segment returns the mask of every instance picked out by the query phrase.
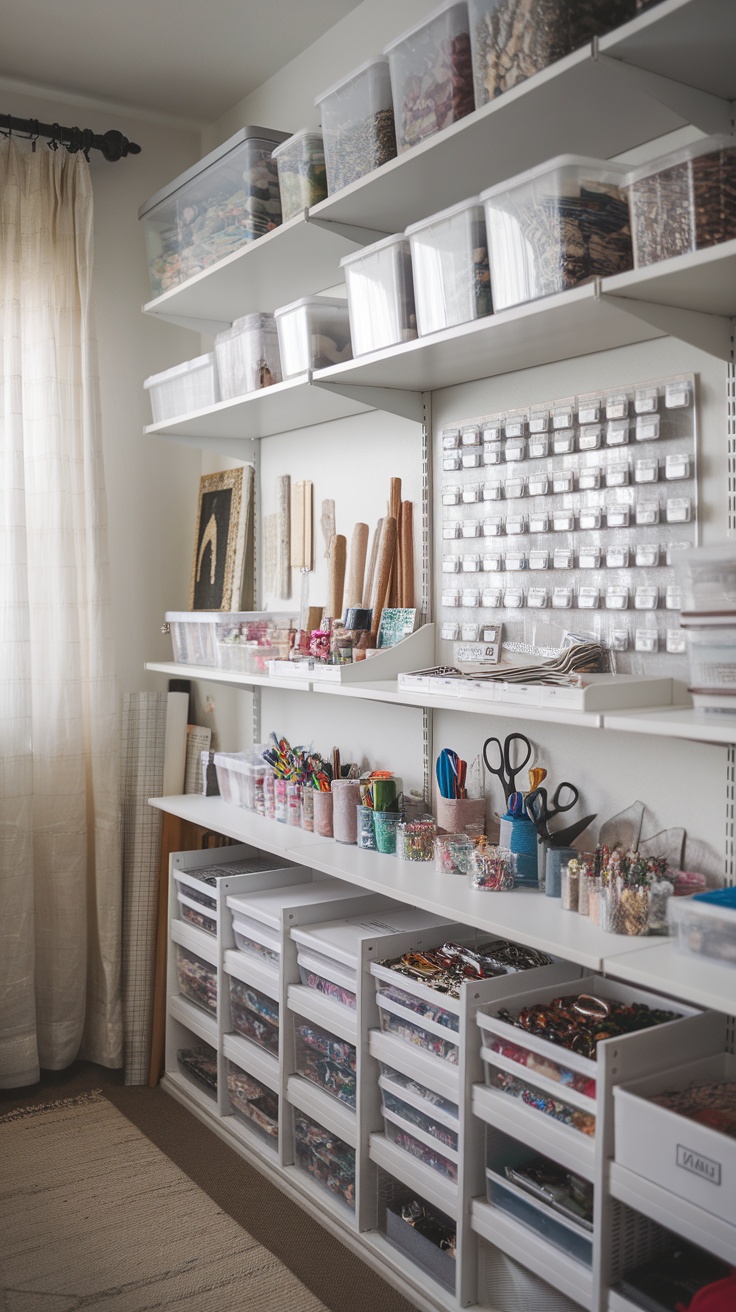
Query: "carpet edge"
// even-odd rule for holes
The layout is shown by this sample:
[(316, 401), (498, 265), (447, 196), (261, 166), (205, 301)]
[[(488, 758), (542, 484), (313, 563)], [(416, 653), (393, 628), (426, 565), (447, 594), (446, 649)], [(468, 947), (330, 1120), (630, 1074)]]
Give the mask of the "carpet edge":
[(52, 1111), (69, 1108), (102, 1101), (106, 1101), (102, 1089), (97, 1088), (88, 1092), (79, 1094), (68, 1098), (22, 1107), (0, 1116), (0, 1125), (30, 1118), (36, 1115)]

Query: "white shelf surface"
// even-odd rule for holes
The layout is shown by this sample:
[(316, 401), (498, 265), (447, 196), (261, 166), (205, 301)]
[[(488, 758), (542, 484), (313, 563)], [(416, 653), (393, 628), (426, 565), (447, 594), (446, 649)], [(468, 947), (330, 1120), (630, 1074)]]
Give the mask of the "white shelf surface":
[(455, 711), (502, 719), (527, 720), (531, 719), (539, 723), (558, 723), (590, 728), (600, 728), (603, 720), (599, 713), (577, 711), (564, 708), (531, 707), (519, 704), (500, 702), (490, 702), (472, 698), (443, 696), (436, 693), (399, 689), (397, 682), (378, 681), (373, 683), (348, 686), (312, 684), (312, 691), (359, 698), (412, 707)]
[(189, 665), (172, 662), (147, 662), (144, 668), (150, 671), (165, 674), (171, 677), (196, 679), (248, 688), (268, 686), (281, 689), (291, 689), (297, 691), (309, 691), (311, 685), (308, 680), (292, 678), (282, 679), (270, 677), (269, 675), (249, 675), (217, 667), (207, 667), (199, 665)]
[(169, 1000), (168, 1010), (170, 1015), (211, 1046), (217, 1049), (217, 1022), (214, 1016), (209, 1015), (181, 995), (172, 995)]
[(682, 739), (726, 746), (736, 742), (736, 717), (731, 713), (710, 713), (700, 708), (686, 708), (674, 706), (649, 710), (605, 712), (603, 716), (604, 728), (608, 730)]
[(458, 1218), (458, 1186), (439, 1173), (393, 1143), (384, 1134), (372, 1133), (369, 1137), (369, 1154), (372, 1161), (411, 1189), (416, 1190), (420, 1196), (453, 1219)]
[(307, 851), (302, 849), (324, 846), (325, 840), (298, 828), (282, 824), (226, 803), (218, 796), (182, 795), (149, 799), (149, 804), (160, 810), (251, 845), (261, 850), (306, 866), (311, 865)]
[(610, 1289), (608, 1295), (607, 1312), (641, 1312), (641, 1308), (615, 1289)]
[(736, 1226), (678, 1196), (615, 1162), (609, 1164), (609, 1186), (611, 1194), (626, 1204), (692, 1243), (701, 1247), (728, 1262), (733, 1263), (736, 1250)]
[(736, 64), (732, 55), (736, 44), (736, 9), (731, 0), (665, 0), (599, 41), (600, 53), (727, 100), (736, 100)]
[(729, 318), (736, 316), (736, 238), (726, 243), (669, 259), (649, 266), (604, 279), (602, 286), (605, 295), (612, 295)]
[(512, 1217), (483, 1200), (475, 1199), (471, 1205), (471, 1224), (477, 1234), (586, 1309), (591, 1309), (593, 1296), (593, 1281), (592, 1270), (547, 1242), (532, 1229), (522, 1225)]
[(645, 988), (660, 992), (702, 1008), (723, 1012), (729, 1015), (736, 1014), (736, 969), (705, 958), (678, 951), (672, 939), (643, 940), (648, 946), (636, 954), (617, 955), (615, 941), (610, 955), (605, 958), (603, 967), (606, 974)]
[[(546, 1156), (551, 1157), (565, 1167), (591, 1181), (595, 1179), (595, 1142), (593, 1138), (557, 1122), (552, 1118), (527, 1106), (521, 1101), (483, 1084), (475, 1084), (472, 1093), (472, 1112), (495, 1129), (500, 1130)], [(564, 1102), (564, 1088), (559, 1094)]]
[(355, 1045), (358, 1038), (357, 1013), (317, 990), (303, 985), (294, 984), (288, 986), (288, 1006), (297, 1018), (305, 1019), (335, 1034), (340, 1038)]

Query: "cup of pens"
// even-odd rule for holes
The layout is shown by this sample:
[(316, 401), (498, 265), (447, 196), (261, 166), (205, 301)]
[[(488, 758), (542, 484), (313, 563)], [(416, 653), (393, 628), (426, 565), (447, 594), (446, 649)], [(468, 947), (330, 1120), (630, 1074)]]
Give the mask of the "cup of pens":
[(440, 833), (456, 834), (467, 833), (477, 835), (485, 832), (485, 797), (471, 798), (467, 796), (466, 782), (467, 778), (467, 765), (452, 749), (443, 749), (438, 756), (436, 766), (438, 792), (436, 810), (437, 828)]

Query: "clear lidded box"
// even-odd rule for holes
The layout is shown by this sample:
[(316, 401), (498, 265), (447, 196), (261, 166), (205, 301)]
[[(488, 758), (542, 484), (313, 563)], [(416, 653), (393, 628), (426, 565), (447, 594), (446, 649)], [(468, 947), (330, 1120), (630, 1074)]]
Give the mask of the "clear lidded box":
[(404, 233), (410, 242), (418, 331), (421, 336), (486, 316), (492, 312), (488, 246), (483, 208), (478, 198), (471, 198), (408, 227)]
[(725, 135), (716, 135), (697, 141), (644, 164), (630, 172), (626, 184), (629, 198), (635, 267), (643, 267), (662, 260), (709, 247), (736, 238), (736, 138)]
[(320, 108), (328, 191), (331, 195), (392, 159), (397, 154), (389, 64), (385, 58), (368, 60), (316, 98), (314, 104)]
[(401, 344), (417, 338), (414, 286), (412, 274), (410, 243), (402, 234), (392, 235), (341, 259), (340, 264), (345, 273), (353, 352), (356, 357), (377, 350)]
[(209, 352), (149, 377), (143, 382), (144, 389), (149, 391), (153, 422), (159, 423), (214, 406), (220, 399), (215, 353)]
[(282, 375), (277, 330), (274, 315), (256, 312), (235, 320), (230, 328), (215, 336), (215, 347), (222, 400), (236, 398), (282, 381)]
[(484, 204), (489, 247), (493, 302), (496, 313), (515, 304), (559, 293), (594, 279), (619, 273), (633, 267), (628, 203), (624, 189), (627, 171), (623, 165), (572, 155), (562, 155), (482, 192), (480, 198)]
[(324, 143), (321, 133), (311, 129), (302, 129), (274, 150), (272, 156), (277, 164), (283, 223), (287, 222), (305, 209), (316, 205), (327, 196), (327, 187)]
[(306, 372), (331, 366), (352, 358), (351, 333), (347, 300), (314, 295), (305, 297), (275, 310), (275, 315), (283, 374), (287, 378)]
[(139, 209), (138, 218), (144, 221), (152, 295), (157, 297), (227, 256), (244, 244), (270, 231), (281, 223), (281, 209), (277, 165), (271, 153), (289, 134), (261, 127), (248, 126), (242, 129), (147, 200)]
[(450, 0), (383, 49), (389, 59), (398, 152), (401, 153), (472, 112), (475, 108), (467, 2)]

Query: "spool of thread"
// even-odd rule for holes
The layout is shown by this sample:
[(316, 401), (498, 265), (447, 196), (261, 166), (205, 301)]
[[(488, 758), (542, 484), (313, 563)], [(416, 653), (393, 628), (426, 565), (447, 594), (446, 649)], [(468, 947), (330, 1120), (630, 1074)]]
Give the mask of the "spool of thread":
[(344, 625), (345, 631), (370, 631), (371, 627), (372, 611), (369, 609), (357, 607), (350, 607), (345, 611)]
[(332, 779), (331, 790), (333, 801), (333, 835), (336, 841), (345, 844), (355, 844), (357, 840), (357, 809), (361, 801), (359, 780), (341, 779)]
[(569, 847), (561, 847), (557, 848), (548, 848), (546, 854), (545, 877), (545, 892), (547, 897), (561, 897), (561, 883), (562, 869), (567, 866), (569, 860), (576, 856), (576, 849)]
[(505, 840), (510, 851), (517, 857), (516, 880), (516, 887), (538, 887), (538, 867), (537, 834), (534, 824), (527, 815), (515, 816), (508, 811), (501, 821), (500, 832), (501, 843)]

